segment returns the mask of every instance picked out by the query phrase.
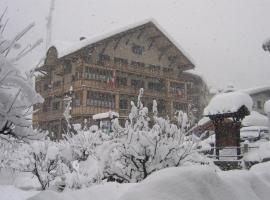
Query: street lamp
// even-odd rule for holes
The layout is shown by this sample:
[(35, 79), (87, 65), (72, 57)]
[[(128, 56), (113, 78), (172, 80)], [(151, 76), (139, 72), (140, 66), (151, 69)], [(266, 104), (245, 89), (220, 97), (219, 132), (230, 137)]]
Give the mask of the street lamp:
[(269, 51), (270, 53), (270, 39), (268, 40), (267, 41), (263, 43), (262, 47), (264, 51)]

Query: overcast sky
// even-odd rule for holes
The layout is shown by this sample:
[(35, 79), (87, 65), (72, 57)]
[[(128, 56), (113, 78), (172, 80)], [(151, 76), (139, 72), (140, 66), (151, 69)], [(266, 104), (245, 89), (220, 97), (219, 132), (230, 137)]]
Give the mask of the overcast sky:
[[(194, 63), (197, 71), (203, 75), (209, 86), (217, 88), (232, 84), (237, 88), (245, 88), (266, 85), (270, 85), (270, 53), (262, 50), (262, 44), (266, 39), (270, 37), (270, 0), (168, 0), (72, 0), (56, 0), (53, 18), (52, 41), (77, 41), (80, 36), (84, 36), (89, 38), (116, 30), (150, 18), (155, 19), (166, 31), (184, 50)], [(0, 13), (8, 6), (7, 16), (10, 20), (5, 35), (10, 37), (34, 20), (36, 25), (32, 31), (24, 39), (24, 43), (32, 42), (41, 37), (45, 39), (46, 33), (46, 24), (45, 17), (48, 15), (50, 0), (0, 0)], [(23, 70), (28, 70), (35, 65), (44, 54), (45, 50), (45, 43), (20, 62)]]

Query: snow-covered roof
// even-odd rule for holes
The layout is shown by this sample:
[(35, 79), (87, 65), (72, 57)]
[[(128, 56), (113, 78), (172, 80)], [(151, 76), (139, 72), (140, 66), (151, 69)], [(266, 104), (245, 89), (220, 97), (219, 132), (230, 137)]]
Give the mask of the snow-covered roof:
[(256, 87), (252, 88), (242, 89), (239, 91), (247, 93), (251, 95), (266, 91), (270, 91), (270, 86), (268, 85), (269, 86), (264, 86)]
[(100, 113), (93, 115), (93, 119), (96, 120), (104, 119), (108, 118), (112, 118), (119, 117), (119, 114), (118, 113), (113, 111), (109, 111), (109, 112)]
[(182, 73), (186, 74), (190, 74), (197, 78), (201, 79), (204, 83), (207, 83), (206, 80), (203, 75), (199, 72), (193, 69), (189, 69), (191, 70), (187, 70)]
[[(57, 49), (58, 51), (58, 57), (60, 58), (66, 56), (83, 48), (89, 45), (96, 43), (113, 36), (122, 32), (124, 32), (126, 31), (148, 23), (153, 22), (152, 18), (151, 20), (147, 20), (137, 23), (130, 25), (131, 26), (126, 26), (122, 28), (118, 29), (94, 36), (90, 38), (87, 38), (83, 40), (77, 41), (79, 42), (73, 43), (70, 47), (62, 49)], [(156, 26), (156, 23), (155, 24)]]
[(183, 49), (178, 43), (174, 41), (160, 25), (153, 19), (148, 19), (141, 22), (130, 25), (132, 26), (127, 26), (123, 28), (103, 34), (99, 34), (98, 36), (95, 36), (90, 39), (86, 39), (79, 41), (76, 43), (72, 45), (67, 48), (61, 45), (59, 45), (59, 50), (56, 46), (58, 53), (58, 57), (60, 58), (66, 56), (79, 50), (89, 45), (94, 44), (113, 36), (131, 29), (138, 28), (139, 26), (143, 26), (149, 23), (150, 23), (154, 24), (157, 28), (181, 53), (181, 55), (185, 57), (192, 65), (194, 65), (194, 61)]
[(267, 100), (264, 105), (264, 109), (265, 113), (270, 114), (270, 100)]
[(265, 116), (261, 114), (256, 111), (252, 111), (250, 115), (246, 116), (242, 121), (242, 125), (245, 126), (267, 126), (268, 124), (268, 118)]
[(252, 109), (253, 102), (251, 98), (247, 93), (239, 92), (230, 92), (228, 93), (222, 93), (218, 94), (213, 97), (208, 105), (204, 110), (204, 115), (206, 116), (211, 115), (215, 115), (228, 113), (232, 113), (236, 112), (243, 106), (245, 106), (250, 112)]
[(205, 124), (210, 121), (209, 117), (203, 117), (203, 118), (199, 120), (198, 125), (199, 126), (201, 126)]
[(251, 126), (249, 127), (244, 127), (239, 130), (244, 131), (250, 131), (248, 130), (253, 131), (264, 130), (268, 130), (268, 127), (266, 126)]

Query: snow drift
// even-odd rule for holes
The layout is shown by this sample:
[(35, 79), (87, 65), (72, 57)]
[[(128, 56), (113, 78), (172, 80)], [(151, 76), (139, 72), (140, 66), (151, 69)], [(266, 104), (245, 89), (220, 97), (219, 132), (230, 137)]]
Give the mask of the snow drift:
[(261, 114), (256, 111), (251, 111), (250, 115), (246, 116), (242, 121), (242, 125), (245, 126), (268, 126), (268, 118), (265, 116)]
[(208, 105), (204, 110), (204, 114), (205, 116), (210, 115), (222, 114), (227, 113), (232, 113), (236, 112), (243, 106), (245, 106), (250, 112), (252, 109), (253, 102), (251, 98), (248, 94), (240, 92), (227, 92), (229, 93), (224, 93), (218, 94), (213, 97)]
[(270, 195), (270, 162), (267, 162), (256, 165), (249, 170), (251, 171), (237, 170), (222, 172), (215, 172), (212, 168), (201, 166), (186, 167), (170, 168), (164, 169), (152, 174), (146, 179), (140, 183), (134, 184), (128, 184), (106, 183), (104, 185), (94, 186), (88, 189), (58, 193), (51, 191), (45, 191), (29, 199), (32, 200), (42, 200), (46, 199), (63, 200), (75, 199), (116, 200), (199, 200), (232, 200), (268, 200)]

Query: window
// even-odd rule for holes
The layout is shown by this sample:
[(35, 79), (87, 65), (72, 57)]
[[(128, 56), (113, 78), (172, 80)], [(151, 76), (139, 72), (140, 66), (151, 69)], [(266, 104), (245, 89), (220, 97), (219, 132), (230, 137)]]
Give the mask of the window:
[(180, 110), (186, 112), (187, 110), (187, 106), (185, 104), (177, 102), (173, 102), (173, 107), (174, 111), (179, 111)]
[(144, 51), (144, 47), (139, 45), (133, 44), (132, 48), (132, 52), (135, 54), (142, 55)]
[(119, 58), (115, 57), (114, 60), (114, 64), (118, 65), (119, 66), (127, 66), (128, 64), (128, 60), (121, 58)]
[(51, 98), (45, 98), (45, 100), (43, 104), (42, 105), (42, 110), (43, 112), (47, 112), (50, 111), (51, 103)]
[(142, 80), (138, 80), (132, 79), (131, 82), (131, 86), (134, 88), (144, 88), (144, 81)]
[(88, 91), (87, 94), (87, 102), (86, 102), (88, 106), (103, 107), (107, 108), (114, 109), (115, 105), (115, 95), (108, 93), (96, 92), (92, 91)]
[(127, 78), (125, 77), (117, 77), (116, 80), (117, 86), (127, 86)]
[(140, 62), (132, 61), (131, 62), (131, 66), (137, 68), (144, 68), (145, 64)]
[(85, 79), (92, 80), (102, 81), (105, 82), (113, 76), (112, 71), (111, 71), (100, 69), (90, 67), (86, 67), (85, 70)]
[(128, 103), (127, 99), (120, 99), (119, 106), (120, 109), (123, 110), (127, 110), (128, 108)]
[(163, 68), (163, 72), (166, 73), (172, 73), (173, 72), (173, 68)]
[(166, 108), (165, 101), (161, 99), (157, 101), (157, 106), (159, 114), (160, 113), (165, 113), (166, 112)]
[(150, 71), (153, 72), (159, 71), (160, 70), (160, 66), (156, 65), (151, 65), (151, 64), (148, 66)]
[(57, 81), (53, 83), (53, 88), (56, 88), (61, 86), (61, 81)]
[(52, 106), (52, 110), (59, 110), (60, 108), (60, 102), (59, 101), (57, 102), (53, 102)]
[(82, 95), (82, 91), (78, 91), (74, 93), (74, 97), (73, 98), (72, 103), (74, 107), (79, 106), (81, 105), (81, 101), (82, 97), (81, 99)]
[(99, 54), (99, 58), (98, 63), (101, 64), (105, 64), (109, 62), (110, 62), (110, 56), (105, 54)]
[(262, 103), (259, 99), (257, 102), (257, 107), (258, 109), (262, 109)]
[(165, 87), (164, 84), (163, 84), (159, 82), (148, 82), (148, 89), (154, 91), (159, 91), (164, 90)]
[(64, 63), (64, 74), (68, 74), (72, 72), (72, 65), (70, 60), (65, 60)]
[(176, 95), (182, 97), (185, 95), (185, 89), (184, 89), (185, 87), (183, 83), (179, 83), (171, 82), (170, 85), (170, 90), (171, 94)]

